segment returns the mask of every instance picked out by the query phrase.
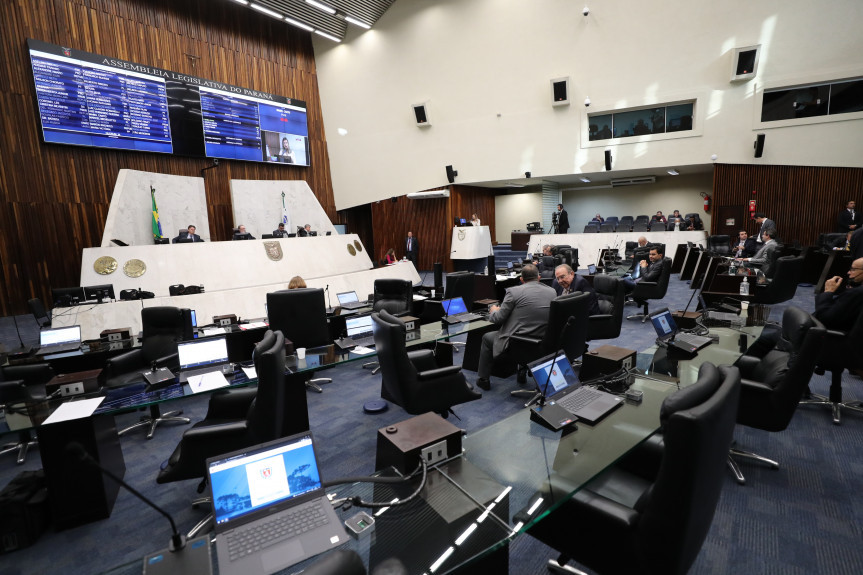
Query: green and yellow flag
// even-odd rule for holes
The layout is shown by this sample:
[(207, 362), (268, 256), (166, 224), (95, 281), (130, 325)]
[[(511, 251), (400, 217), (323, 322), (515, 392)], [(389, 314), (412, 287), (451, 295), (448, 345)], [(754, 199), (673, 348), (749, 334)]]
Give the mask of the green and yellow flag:
[(159, 239), (162, 237), (162, 233), (161, 224), (160, 225), (158, 210), (155, 198), (155, 190), (151, 185), (152, 213), (152, 228), (154, 239)]

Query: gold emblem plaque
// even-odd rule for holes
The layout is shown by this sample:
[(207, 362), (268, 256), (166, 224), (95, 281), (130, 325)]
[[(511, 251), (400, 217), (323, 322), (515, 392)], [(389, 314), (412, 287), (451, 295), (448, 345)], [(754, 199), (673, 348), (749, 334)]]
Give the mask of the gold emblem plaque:
[(466, 237), (466, 231), (463, 229), (459, 229), (457, 233), (457, 237), (459, 241), (463, 241)]
[(95, 261), (93, 265), (95, 271), (101, 275), (108, 275), (116, 271), (118, 267), (118, 263), (116, 259), (110, 256), (102, 256)]
[(282, 259), (283, 255), (281, 244), (277, 241), (264, 241), (263, 244), (268, 257), (270, 259), (273, 261), (278, 261)]
[(358, 253), (363, 251), (362, 244), (358, 241), (360, 240), (354, 240), (353, 245)]
[(356, 255), (356, 251), (353, 245), (349, 244), (347, 244), (347, 250), (351, 256), (355, 256)]
[(131, 259), (124, 263), (123, 270), (128, 277), (135, 278), (141, 277), (145, 273), (147, 268), (145, 263), (141, 260), (137, 259)]

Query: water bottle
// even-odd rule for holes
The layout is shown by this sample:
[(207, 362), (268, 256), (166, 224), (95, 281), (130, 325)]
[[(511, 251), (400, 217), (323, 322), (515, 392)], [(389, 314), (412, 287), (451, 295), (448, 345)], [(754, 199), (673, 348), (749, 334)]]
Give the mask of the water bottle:
[(749, 296), (750, 290), (749, 292), (749, 287), (748, 277), (744, 275), (743, 280), (740, 284), (739, 292), (741, 296)]

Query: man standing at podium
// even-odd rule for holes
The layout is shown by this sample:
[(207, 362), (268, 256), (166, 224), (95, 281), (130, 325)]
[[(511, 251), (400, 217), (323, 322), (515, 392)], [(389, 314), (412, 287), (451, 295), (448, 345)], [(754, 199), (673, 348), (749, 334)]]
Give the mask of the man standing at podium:
[(408, 231), (407, 235), (406, 244), (406, 248), (405, 257), (414, 264), (416, 268), (418, 261), (418, 244), (417, 240), (413, 236), (412, 232)]

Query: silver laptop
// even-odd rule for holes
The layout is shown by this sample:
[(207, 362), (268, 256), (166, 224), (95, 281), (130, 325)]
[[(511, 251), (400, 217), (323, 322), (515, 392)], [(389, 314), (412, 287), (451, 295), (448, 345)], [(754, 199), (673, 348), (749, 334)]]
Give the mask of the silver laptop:
[(35, 355), (45, 355), (65, 352), (79, 350), (81, 346), (81, 329), (78, 324), (73, 326), (47, 329), (40, 331), (40, 347)]
[(233, 369), (228, 360), (226, 337), (207, 338), (178, 343), (178, 352), (180, 368), (179, 383), (185, 383), (189, 377), (220, 371), (225, 374)]
[(352, 341), (353, 345), (368, 347), (374, 347), (375, 344), (373, 334), (373, 323), (370, 315), (355, 317), (350, 317), (345, 320), (346, 326), (347, 337)]
[(624, 403), (625, 398), (589, 387), (582, 386), (564, 352), (560, 351), (544, 357), (528, 365), (528, 367), (540, 390), (547, 397), (546, 405), (556, 405), (563, 408), (580, 420), (593, 424)]
[(657, 340), (662, 343), (668, 346), (677, 348), (688, 353), (695, 353), (700, 349), (708, 345), (713, 341), (710, 337), (700, 336), (683, 332), (679, 329), (669, 309), (665, 308), (650, 314), (650, 318), (657, 334)]
[(468, 311), (465, 303), (462, 297), (454, 297), (456, 298), (442, 300), (442, 305), (444, 309), (444, 316), (443, 321), (449, 324), (454, 324), (468, 322), (483, 319), (482, 315)]
[(311, 433), (307, 432), (208, 459), (206, 465), (208, 481), (213, 503), (219, 575), (267, 575), (281, 570), (344, 543), (349, 539), (324, 491)]
[(338, 293), (337, 297), (340, 307), (347, 309), (357, 309), (368, 306), (368, 302), (359, 300), (358, 296), (355, 291)]

